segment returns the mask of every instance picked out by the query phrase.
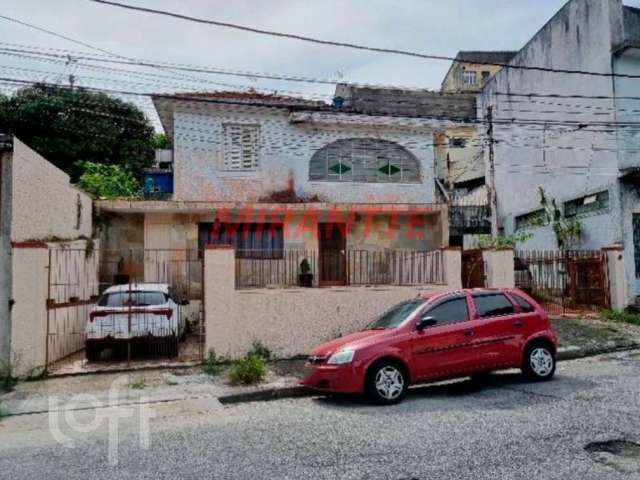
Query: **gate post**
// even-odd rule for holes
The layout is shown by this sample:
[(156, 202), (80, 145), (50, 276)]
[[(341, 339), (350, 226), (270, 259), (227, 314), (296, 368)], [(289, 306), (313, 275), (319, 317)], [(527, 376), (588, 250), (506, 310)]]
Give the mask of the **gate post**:
[(451, 289), (462, 289), (462, 251), (461, 247), (443, 247), (442, 250), (444, 269), (445, 279), (446, 285)]
[(485, 263), (487, 284), (487, 288), (515, 288), (514, 258), (514, 251), (510, 248), (501, 248), (503, 249), (487, 250), (483, 250), (483, 259)]
[(205, 355), (214, 348), (217, 354), (228, 355), (233, 353), (230, 348), (236, 336), (238, 326), (232, 323), (232, 328), (229, 328), (229, 319), (234, 319), (236, 314), (235, 307), (235, 252), (233, 246), (223, 245), (208, 245), (204, 251), (204, 307)]
[(607, 271), (606, 279), (608, 282), (608, 287), (610, 303), (610, 308), (617, 311), (623, 310), (629, 305), (627, 294), (627, 280), (623, 256), (624, 249), (623, 245), (612, 245), (601, 248), (606, 265)]

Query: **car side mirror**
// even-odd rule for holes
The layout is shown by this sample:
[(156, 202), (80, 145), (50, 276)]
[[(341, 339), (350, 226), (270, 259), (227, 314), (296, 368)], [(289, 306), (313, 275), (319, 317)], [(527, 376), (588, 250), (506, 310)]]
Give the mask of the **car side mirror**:
[(422, 318), (417, 322), (416, 326), (418, 331), (421, 331), (428, 327), (434, 326), (437, 324), (437, 320), (434, 318), (430, 316), (426, 316)]

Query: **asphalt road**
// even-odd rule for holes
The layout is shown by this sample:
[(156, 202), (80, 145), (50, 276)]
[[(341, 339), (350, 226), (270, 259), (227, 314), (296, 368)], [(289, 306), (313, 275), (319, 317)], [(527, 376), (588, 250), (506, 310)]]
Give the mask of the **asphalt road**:
[[(521, 479), (640, 479), (640, 447), (604, 444), (604, 449), (618, 452), (612, 453), (584, 450), (589, 443), (621, 439), (640, 443), (640, 352), (636, 351), (561, 363), (554, 381), (542, 384), (525, 383), (516, 372), (496, 374), (479, 387), (467, 381), (416, 388), (401, 405), (377, 408), (359, 400), (312, 398), (223, 406), (209, 398), (149, 405), (156, 417), (150, 421), (149, 448), (140, 448), (139, 417), (119, 421), (117, 465), (108, 464), (108, 429), (103, 425), (91, 433), (74, 433), (64, 425), (59, 429), (69, 446), (60, 445), (52, 437), (49, 419), (45, 414), (6, 418), (0, 424), (0, 478), (101, 479), (135, 478), (140, 479), (190, 478), (237, 479)], [(75, 413), (75, 420), (85, 424), (95, 418), (96, 411), (89, 410)]]

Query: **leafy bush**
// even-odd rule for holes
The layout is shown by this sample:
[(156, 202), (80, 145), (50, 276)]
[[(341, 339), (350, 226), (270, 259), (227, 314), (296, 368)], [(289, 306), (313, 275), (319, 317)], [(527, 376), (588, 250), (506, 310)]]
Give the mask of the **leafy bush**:
[(636, 325), (640, 325), (640, 315), (629, 310), (619, 311), (609, 309), (601, 310), (602, 317), (608, 320), (617, 322), (634, 324)]
[(125, 169), (117, 165), (106, 165), (90, 162), (84, 162), (82, 165), (83, 173), (80, 178), (79, 183), (80, 188), (97, 198), (104, 198), (108, 199), (121, 198), (129, 198), (139, 196), (141, 188), (138, 182), (132, 173)]
[(4, 405), (2, 401), (0, 401), (0, 420), (1, 420), (7, 416), (8, 416), (8, 412), (6, 410)]
[(239, 385), (237, 384), (248, 385), (258, 383), (264, 379), (266, 372), (266, 362), (263, 357), (256, 355), (251, 355), (243, 359), (236, 361), (232, 366), (229, 373), (229, 382), (233, 385)]
[(254, 356), (258, 356), (262, 358), (267, 361), (271, 359), (272, 353), (268, 347), (267, 347), (259, 341), (254, 341), (251, 348), (247, 354), (247, 357)]
[(214, 350), (210, 350), (208, 356), (204, 361), (202, 365), (202, 369), (204, 373), (213, 376), (219, 375), (225, 367), (225, 361), (221, 357), (217, 357)]
[(144, 377), (142, 377), (137, 380), (131, 383), (130, 386), (131, 389), (141, 390), (145, 388), (146, 386), (146, 381)]
[(483, 235), (478, 238), (478, 246), (483, 249), (490, 249), (513, 248), (520, 242), (524, 242), (528, 240), (532, 237), (532, 234), (524, 232), (520, 232), (510, 235), (498, 235), (495, 239), (490, 235)]
[(10, 392), (18, 382), (18, 378), (14, 374), (16, 366), (14, 361), (10, 361), (4, 362), (0, 362), (0, 392), (3, 391)]

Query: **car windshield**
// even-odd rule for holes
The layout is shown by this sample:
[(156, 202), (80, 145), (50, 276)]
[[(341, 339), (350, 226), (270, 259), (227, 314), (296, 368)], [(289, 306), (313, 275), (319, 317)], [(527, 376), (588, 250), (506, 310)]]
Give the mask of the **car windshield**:
[(134, 291), (130, 292), (126, 291), (116, 292), (103, 295), (98, 303), (99, 306), (108, 307), (120, 307), (131, 306), (140, 307), (157, 305), (161, 305), (167, 302), (167, 297), (163, 292), (155, 291)]
[(366, 330), (391, 329), (399, 326), (412, 314), (427, 302), (423, 299), (418, 299), (409, 301), (403, 302), (393, 307), (367, 326)]

